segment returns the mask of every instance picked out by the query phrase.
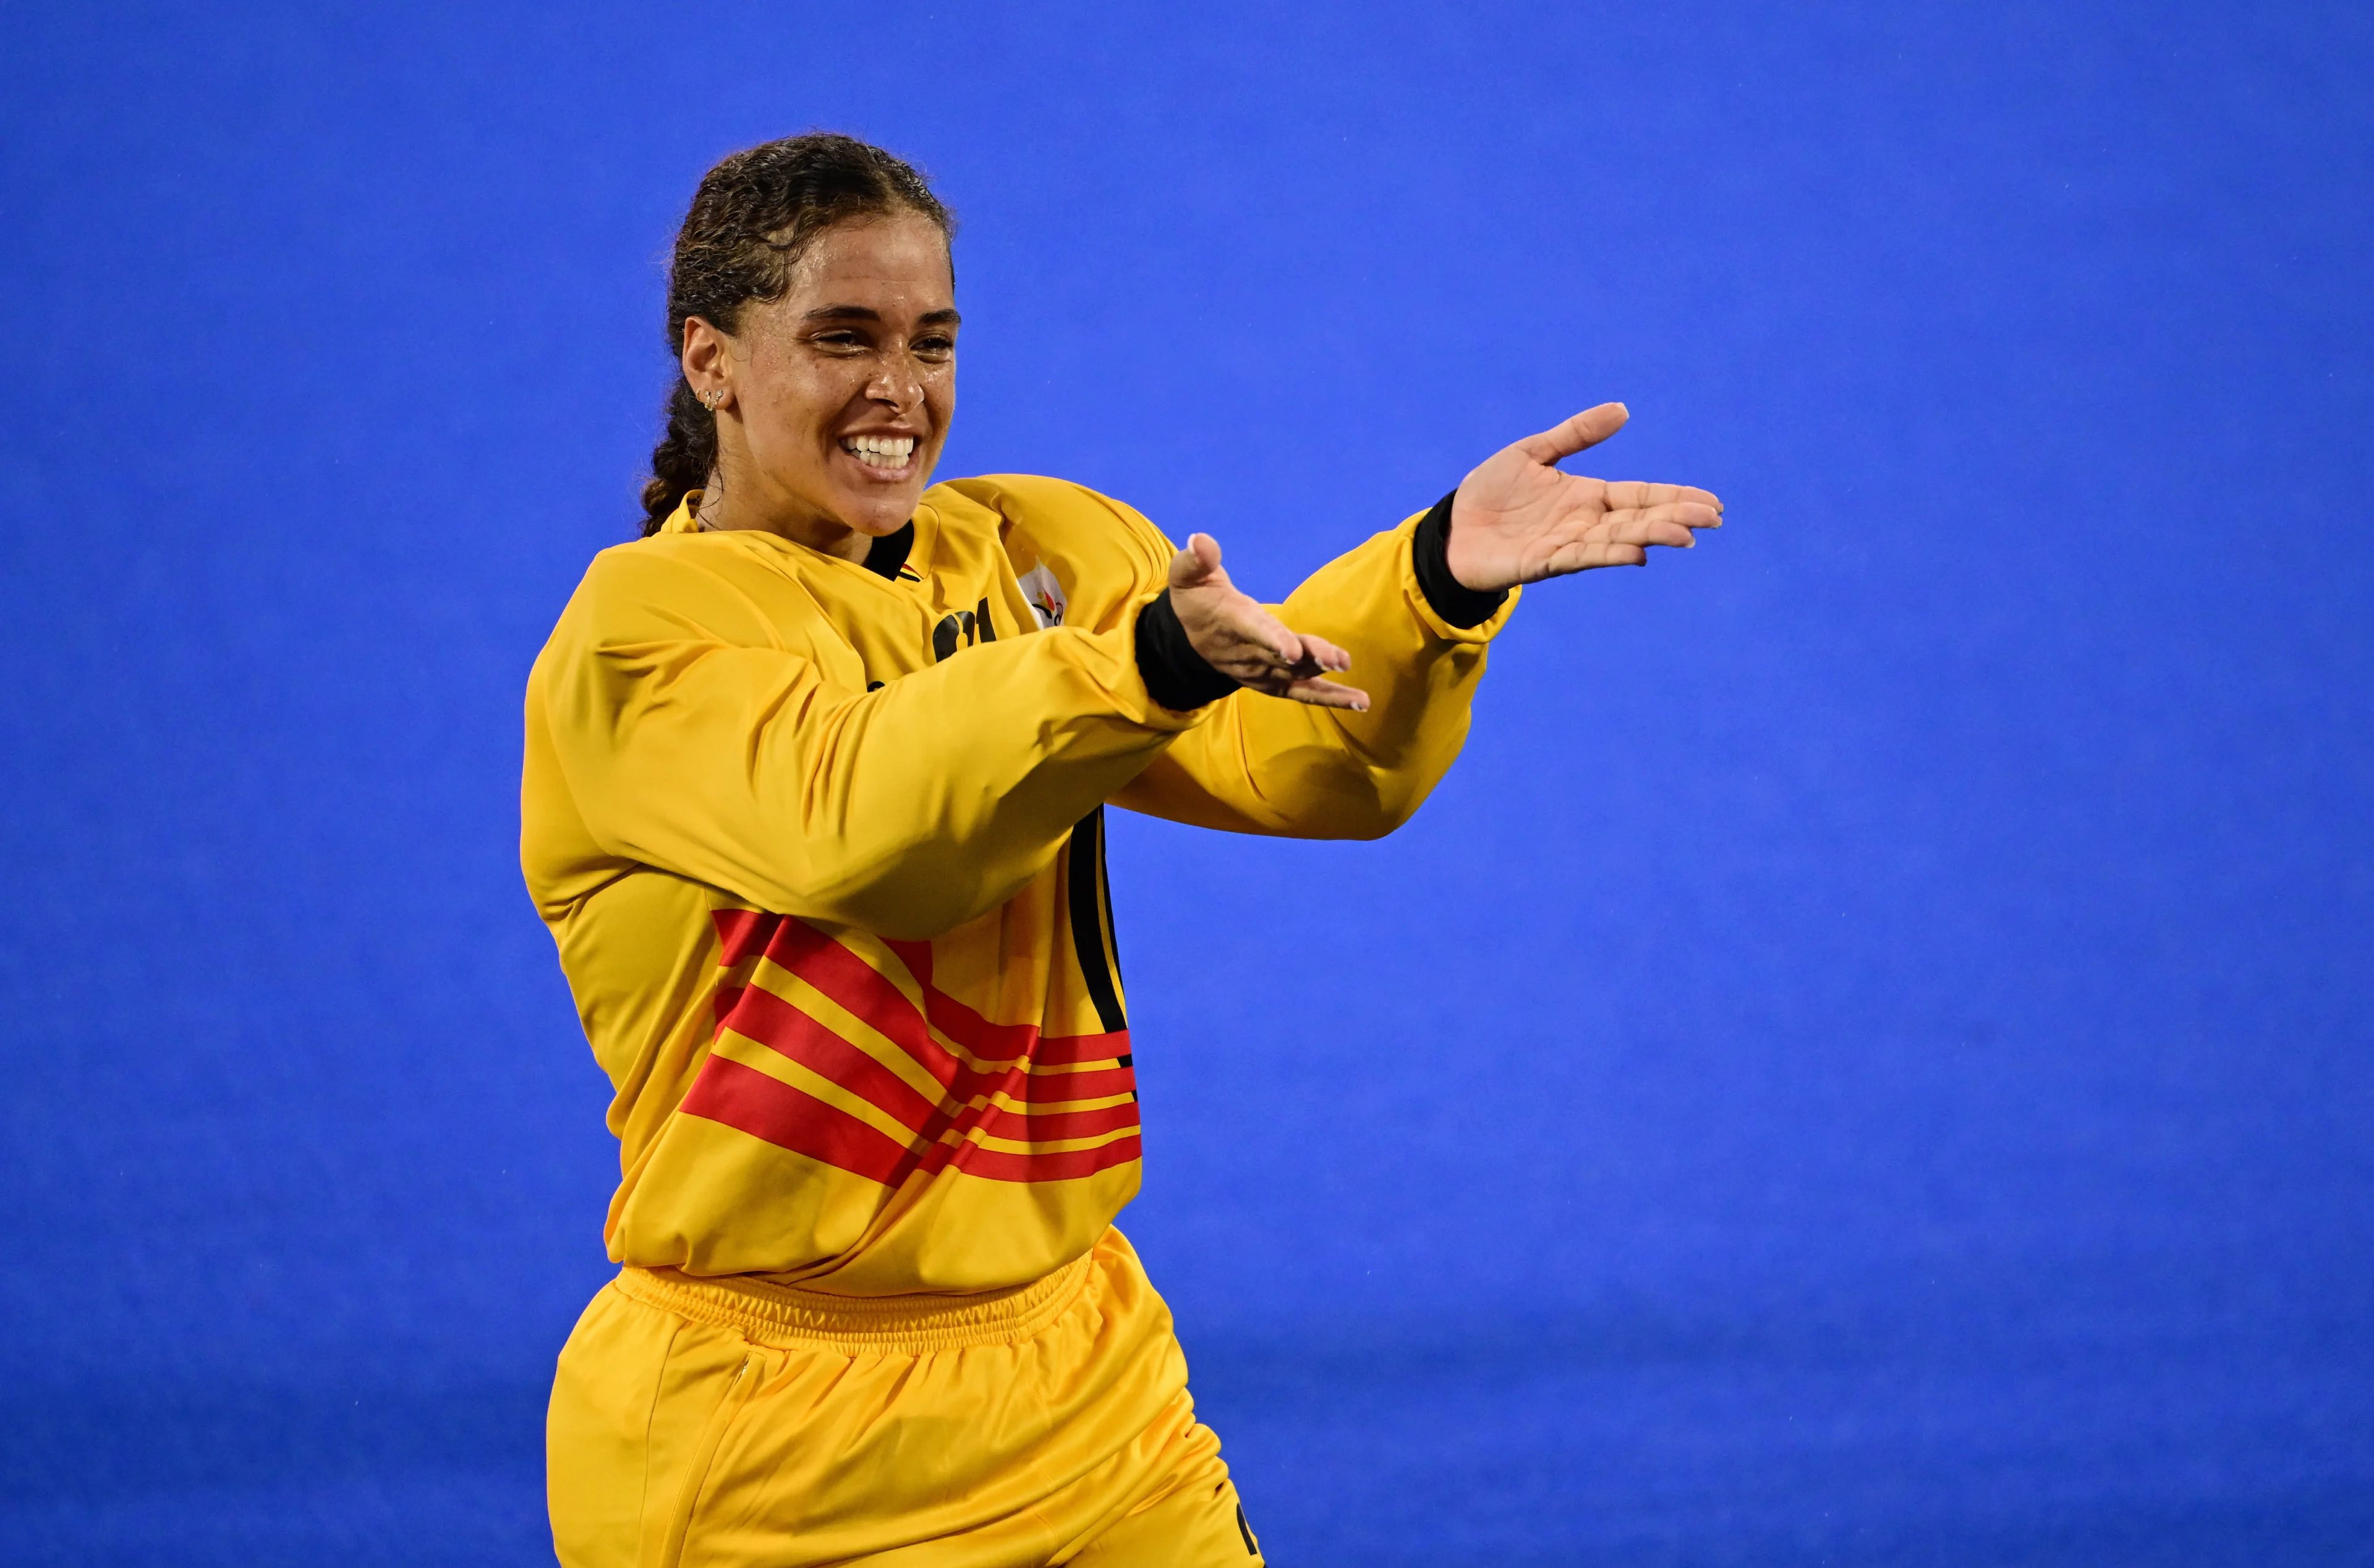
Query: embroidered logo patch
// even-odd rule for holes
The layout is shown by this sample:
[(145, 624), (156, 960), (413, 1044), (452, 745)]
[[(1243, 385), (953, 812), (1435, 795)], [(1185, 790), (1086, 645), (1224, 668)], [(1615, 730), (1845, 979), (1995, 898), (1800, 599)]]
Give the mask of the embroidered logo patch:
[(1017, 581), (1042, 630), (1063, 624), (1066, 601), (1061, 586), (1052, 572), (1042, 564), (1019, 576)]

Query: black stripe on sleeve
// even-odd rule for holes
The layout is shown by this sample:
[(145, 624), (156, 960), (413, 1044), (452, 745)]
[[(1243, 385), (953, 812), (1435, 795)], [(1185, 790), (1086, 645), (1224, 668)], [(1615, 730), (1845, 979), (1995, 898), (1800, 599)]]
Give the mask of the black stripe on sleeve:
[(1103, 884), (1102, 810), (1100, 806), (1076, 824), (1070, 839), (1067, 878), (1067, 903), (1077, 960), (1104, 1033), (1118, 1033), (1127, 1025), (1104, 935), (1105, 897)]
[(1454, 491), (1437, 503), (1419, 522), (1412, 541), (1414, 573), (1428, 603), (1443, 621), (1455, 627), (1467, 628), (1481, 625), (1498, 612), (1509, 596), (1507, 589), (1487, 593), (1464, 587), (1451, 573), (1446, 558)]

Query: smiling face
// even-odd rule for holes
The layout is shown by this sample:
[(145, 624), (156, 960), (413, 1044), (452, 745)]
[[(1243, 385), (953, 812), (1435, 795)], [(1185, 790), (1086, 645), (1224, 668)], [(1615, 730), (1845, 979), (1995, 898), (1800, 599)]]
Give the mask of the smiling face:
[(894, 532), (911, 518), (945, 441), (953, 409), (957, 320), (947, 242), (938, 226), (919, 214), (903, 213), (839, 224), (818, 236), (793, 266), (782, 298), (746, 305), (731, 335), (698, 316), (686, 322), (682, 365), (694, 392), (716, 409), (719, 471), (699, 509), (702, 523), (711, 528), (763, 528), (852, 559), (862, 559), (872, 538)]

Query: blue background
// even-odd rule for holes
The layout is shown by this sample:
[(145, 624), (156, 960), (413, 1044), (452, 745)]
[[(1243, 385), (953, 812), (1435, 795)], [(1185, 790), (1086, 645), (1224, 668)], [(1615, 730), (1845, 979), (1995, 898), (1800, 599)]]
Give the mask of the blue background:
[(1146, 1192), (1124, 1221), (1179, 1312), (1201, 1397), (1280, 1564), (2352, 1563), (2374, 1562), (2373, 551), (2368, 540), (2374, 29), (2363, 6), (1069, 6), (983, 8), (40, 6), (10, 2), (0, 125), (0, 1559), (14, 1563), (485, 1564), (543, 1562), (539, 1416), (551, 1355), (602, 1277), (605, 1094), (513, 865), (518, 698), (526, 665), (591, 552), (628, 535), (662, 389), (661, 263), (696, 178), (725, 150), (813, 125), (869, 135), (922, 163), (962, 216), (963, 403), (943, 474), (1025, 469), (1075, 477), (1224, 542), (1238, 577), (1265, 594), (1437, 497), (1491, 449), (1604, 397), (1628, 401), (1635, 425), (1579, 469), (1714, 487), (1732, 523), (1698, 551), (1538, 591), (1498, 646), (1466, 758), (1410, 829), (1380, 846), (1286, 846), (1117, 822), (1114, 885), (1148, 1116)]

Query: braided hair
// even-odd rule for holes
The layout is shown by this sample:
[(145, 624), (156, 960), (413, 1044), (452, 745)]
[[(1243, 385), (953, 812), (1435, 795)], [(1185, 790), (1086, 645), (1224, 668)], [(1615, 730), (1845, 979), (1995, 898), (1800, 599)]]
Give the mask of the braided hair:
[(707, 486), (717, 459), (717, 420), (680, 374), (686, 321), (697, 315), (729, 334), (736, 330), (744, 305), (780, 298), (788, 287), (791, 267), (824, 231), (840, 223), (911, 211), (930, 219), (949, 238), (956, 220), (915, 168), (879, 147), (841, 134), (812, 133), (771, 141), (726, 157), (703, 176), (677, 237), (668, 274), (667, 344), (680, 369), (664, 404), (665, 430), (651, 456), (652, 476), (642, 486), (643, 535), (655, 533), (689, 492)]

